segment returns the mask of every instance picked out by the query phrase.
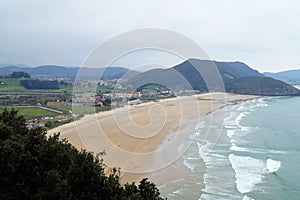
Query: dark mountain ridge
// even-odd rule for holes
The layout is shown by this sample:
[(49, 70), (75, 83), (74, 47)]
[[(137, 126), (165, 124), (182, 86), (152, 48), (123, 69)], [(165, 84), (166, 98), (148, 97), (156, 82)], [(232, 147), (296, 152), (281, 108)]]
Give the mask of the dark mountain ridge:
[[(123, 79), (122, 84), (131, 88), (136, 89), (144, 85), (151, 83), (159, 84), (165, 86), (174, 91), (182, 90), (197, 90), (201, 92), (218, 91), (223, 91), (235, 93), (272, 96), (300, 96), (300, 91), (289, 84), (266, 76), (253, 69), (246, 64), (241, 62), (223, 62), (206, 60), (190, 59), (173, 67), (165, 69), (154, 69), (141, 73), (121, 67), (92, 68), (67, 67), (52, 65), (47, 65), (35, 67), (30, 67), (8, 66), (0, 68), (0, 74), (6, 75), (18, 71), (23, 71), (28, 73), (34, 78), (56, 78), (63, 77), (85, 79), (99, 79), (101, 75), (101, 79)], [(292, 73), (296, 74), (294, 70), (293, 72), (288, 72), (288, 74)], [(293, 77), (297, 78), (298, 76)]]
[(272, 96), (296, 96), (300, 95), (300, 91), (287, 83), (267, 77), (255, 70), (254, 70), (244, 63), (240, 62), (222, 62), (194, 59), (190, 59), (171, 68), (165, 69), (156, 69), (141, 73), (125, 83), (130, 85), (134, 88), (138, 88), (145, 84), (154, 83), (166, 86), (167, 87), (172, 90), (184, 89), (185, 90), (199, 90), (200, 92), (219, 91), (223, 91), (235, 93)]

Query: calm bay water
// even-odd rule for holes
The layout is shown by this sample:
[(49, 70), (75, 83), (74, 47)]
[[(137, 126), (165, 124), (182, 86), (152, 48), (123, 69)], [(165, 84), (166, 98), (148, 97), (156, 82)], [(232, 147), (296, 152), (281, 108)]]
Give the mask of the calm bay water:
[[(190, 181), (185, 184), (180, 190), (174, 191), (168, 195), (168, 199), (267, 199), (285, 199), (296, 200), (300, 199), (300, 97), (277, 97), (252, 100), (233, 106), (225, 108), (215, 112), (226, 112), (226, 118), (219, 121), (210, 122), (208, 116), (200, 127), (195, 139), (194, 139), (190, 149), (185, 153), (184, 160), (184, 164), (193, 171), (193, 176), (204, 176), (205, 189), (196, 186), (196, 184)], [(201, 133), (205, 132), (216, 131), (210, 127), (214, 127), (223, 129), (223, 133), (209, 154), (201, 157), (201, 147), (204, 143)]]

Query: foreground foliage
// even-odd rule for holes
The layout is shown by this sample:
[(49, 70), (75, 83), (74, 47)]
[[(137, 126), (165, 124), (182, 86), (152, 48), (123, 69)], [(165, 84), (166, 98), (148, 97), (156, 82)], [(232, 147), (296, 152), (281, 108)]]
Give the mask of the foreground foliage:
[(134, 200), (142, 199), (149, 200), (158, 200), (162, 199), (158, 190), (154, 184), (144, 179), (137, 185), (133, 183), (122, 186), (119, 179), (119, 171), (116, 169), (112, 169), (112, 173), (108, 176), (104, 174), (104, 166), (99, 158), (95, 158), (92, 153), (84, 151), (79, 151), (71, 145), (65, 140), (61, 141), (58, 134), (51, 137), (46, 137), (46, 133), (44, 129), (40, 128), (28, 130), (25, 126), (25, 119), (21, 116), (17, 116), (17, 111), (13, 110), (5, 110), (0, 115), (0, 199), (100, 199), (123, 200), (127, 199)]

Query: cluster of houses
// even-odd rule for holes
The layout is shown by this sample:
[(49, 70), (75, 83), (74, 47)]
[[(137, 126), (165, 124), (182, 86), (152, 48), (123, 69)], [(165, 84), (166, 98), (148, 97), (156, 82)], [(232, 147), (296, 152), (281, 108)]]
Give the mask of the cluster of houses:
[(163, 97), (172, 95), (172, 91), (168, 90), (164, 90), (162, 91), (148, 91), (148, 92), (144, 94), (144, 96), (148, 95), (148, 96)]
[(140, 92), (135, 92), (133, 93), (106, 93), (102, 94), (88, 93), (74, 94), (73, 97), (72, 101), (58, 101), (60, 100), (55, 101), (51, 101), (47, 102), (47, 106), (52, 107), (50, 106), (55, 106), (82, 105), (91, 105), (102, 106), (107, 102), (111, 102), (114, 104), (121, 101), (123, 102), (127, 102), (127, 101), (139, 99), (141, 96)]
[(99, 80), (98, 82), (98, 86), (103, 86), (107, 87), (120, 88), (121, 86), (118, 81), (120, 80), (116, 79), (112, 79), (110, 80)]
[[(72, 100), (66, 101), (58, 101), (48, 102), (46, 106), (57, 106), (80, 105), (93, 105), (98, 106), (109, 105), (114, 106), (121, 105), (135, 105), (141, 103), (141, 101), (146, 100), (158, 98), (163, 98), (168, 97), (173, 95), (172, 91), (165, 89), (158, 88), (151, 90), (144, 90), (140, 92), (106, 92), (101, 94), (93, 92), (77, 93), (72, 95)], [(113, 79), (109, 80), (90, 80), (80, 81), (76, 82), (76, 86), (87, 88), (101, 86), (109, 88), (116, 88), (120, 91), (122, 91), (122, 87), (118, 85), (118, 79)]]
[(153, 97), (158, 97), (158, 98), (171, 96), (172, 92), (168, 90), (164, 90), (166, 91), (149, 91), (145, 94), (141, 94), (141, 92), (125, 93), (120, 92), (118, 93), (108, 93), (100, 94), (90, 93), (86, 93), (74, 94), (73, 97), (72, 101), (57, 101), (47, 102), (47, 106), (51, 107), (52, 106), (62, 106), (75, 105), (73, 106), (80, 105), (92, 105), (99, 106), (108, 105), (108, 104), (112, 106), (123, 105), (121, 106), (128, 105), (135, 105), (141, 103), (142, 98)]
[(112, 88), (119, 87), (118, 80), (119, 79), (111, 79), (107, 80), (90, 80), (80, 81), (76, 81), (76, 86), (85, 87), (85, 88), (90, 87), (104, 86), (105, 87)]

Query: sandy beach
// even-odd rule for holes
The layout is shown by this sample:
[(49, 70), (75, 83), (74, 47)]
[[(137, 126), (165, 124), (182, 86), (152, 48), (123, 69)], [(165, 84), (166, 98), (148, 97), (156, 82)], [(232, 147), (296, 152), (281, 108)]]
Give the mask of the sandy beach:
[(104, 162), (108, 167), (120, 167), (122, 172), (121, 177), (121, 182), (137, 182), (143, 178), (147, 177), (159, 186), (183, 179), (189, 175), (189, 171), (183, 164), (181, 160), (181, 155), (178, 151), (178, 148), (187, 148), (180, 146), (182, 142), (190, 139), (202, 117), (216, 110), (228, 105), (232, 105), (249, 99), (258, 98), (255, 96), (223, 93), (208, 93), (186, 97), (180, 97), (162, 100), (155, 102), (144, 103), (139, 105), (129, 106), (95, 114), (87, 115), (77, 121), (63, 125), (48, 131), (49, 135), (60, 132), (60, 138), (65, 138), (78, 149), (85, 149), (95, 153), (105, 151)]

